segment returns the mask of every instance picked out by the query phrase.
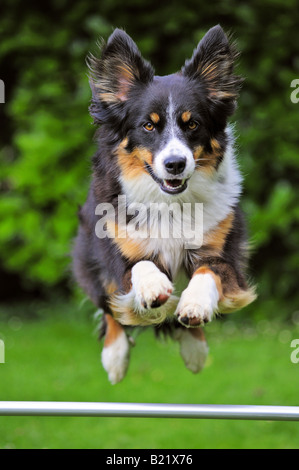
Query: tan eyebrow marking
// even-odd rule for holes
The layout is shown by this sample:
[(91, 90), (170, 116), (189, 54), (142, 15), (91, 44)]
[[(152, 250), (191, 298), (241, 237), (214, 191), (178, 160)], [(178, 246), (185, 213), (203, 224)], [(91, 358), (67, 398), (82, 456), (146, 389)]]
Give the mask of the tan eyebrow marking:
[(186, 123), (191, 119), (191, 113), (190, 111), (187, 111), (183, 112), (181, 117), (183, 122)]
[(155, 114), (154, 112), (150, 114), (150, 117), (153, 123), (156, 124), (160, 121), (160, 117), (156, 112)]

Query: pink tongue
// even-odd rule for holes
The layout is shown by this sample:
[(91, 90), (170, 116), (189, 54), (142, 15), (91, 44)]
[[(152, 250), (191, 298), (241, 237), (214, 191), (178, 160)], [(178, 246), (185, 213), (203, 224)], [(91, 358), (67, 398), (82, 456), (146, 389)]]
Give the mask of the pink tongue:
[(181, 180), (175, 179), (171, 179), (173, 180), (166, 180), (166, 182), (169, 186), (176, 187), (180, 186), (181, 184)]

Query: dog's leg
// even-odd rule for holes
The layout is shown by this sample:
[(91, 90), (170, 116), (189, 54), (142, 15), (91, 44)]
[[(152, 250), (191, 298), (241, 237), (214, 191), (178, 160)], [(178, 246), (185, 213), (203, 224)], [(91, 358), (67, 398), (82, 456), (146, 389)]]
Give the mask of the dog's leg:
[(214, 276), (212, 272), (202, 272), (198, 269), (194, 274), (187, 287), (182, 294), (176, 312), (179, 322), (188, 327), (197, 326), (208, 322), (212, 320), (214, 312), (216, 312), (218, 308), (218, 303), (220, 296), (220, 290), (221, 286)]
[(158, 307), (164, 304), (170, 296), (173, 290), (172, 284), (166, 275), (160, 271), (154, 263), (150, 261), (140, 261), (133, 266), (131, 273), (132, 290), (134, 294), (134, 300), (135, 306), (138, 311), (145, 311), (145, 310)]
[(114, 317), (120, 323), (124, 325), (144, 326), (162, 323), (169, 314), (173, 315), (178, 302), (178, 298), (172, 295), (173, 287), (171, 281), (152, 261), (138, 261), (126, 275), (130, 275), (130, 285), (126, 294), (115, 294), (110, 297), (109, 304)]
[(182, 327), (176, 329), (173, 336), (175, 340), (179, 341), (180, 345), (180, 353), (182, 357), (187, 368), (193, 372), (193, 373), (197, 373), (202, 370), (205, 364), (209, 349), (202, 329), (200, 328), (187, 329)]
[(252, 302), (256, 297), (254, 289), (244, 284), (240, 286), (240, 282), (236, 272), (232, 266), (220, 260), (214, 261), (209, 265), (204, 265), (196, 269), (187, 287), (183, 292), (175, 314), (179, 322), (187, 327), (196, 327), (212, 320), (214, 314), (218, 312), (227, 313), (240, 309)]
[(107, 371), (109, 379), (112, 384), (116, 384), (122, 380), (126, 374), (129, 362), (129, 356), (130, 348), (127, 336), (122, 326), (110, 315), (106, 313), (105, 317), (106, 327), (104, 346), (102, 352), (102, 363), (105, 370)]

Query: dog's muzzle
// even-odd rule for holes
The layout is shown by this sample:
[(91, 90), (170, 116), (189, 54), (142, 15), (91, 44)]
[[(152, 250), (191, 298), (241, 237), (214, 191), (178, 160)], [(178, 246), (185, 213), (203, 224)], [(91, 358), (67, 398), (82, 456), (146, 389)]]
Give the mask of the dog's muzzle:
[(174, 178), (164, 179), (158, 178), (156, 174), (154, 172), (151, 166), (144, 162), (146, 170), (151, 176), (154, 180), (156, 182), (159, 184), (161, 190), (166, 193), (171, 194), (178, 194), (184, 191), (187, 187), (188, 178)]

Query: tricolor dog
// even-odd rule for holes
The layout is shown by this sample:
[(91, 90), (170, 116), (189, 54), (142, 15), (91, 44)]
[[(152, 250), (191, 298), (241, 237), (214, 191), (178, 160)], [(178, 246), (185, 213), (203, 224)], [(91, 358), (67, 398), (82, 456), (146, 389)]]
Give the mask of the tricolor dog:
[[(255, 298), (254, 288), (248, 284), (246, 277), (247, 241), (243, 217), (239, 204), (242, 180), (235, 157), (233, 134), (227, 119), (233, 114), (242, 80), (233, 70), (238, 53), (219, 25), (208, 31), (179, 72), (166, 76), (156, 76), (151, 65), (143, 59), (135, 43), (123, 30), (116, 29), (107, 42), (102, 44), (100, 57), (89, 56), (90, 80), (92, 92), (90, 111), (95, 123), (99, 125), (97, 133), (98, 151), (93, 159), (93, 175), (87, 200), (79, 213), (80, 225), (73, 252), (73, 266), (76, 279), (97, 307), (103, 311), (103, 325), (104, 345), (102, 353), (102, 362), (112, 383), (117, 383), (124, 377), (128, 366), (130, 349), (128, 332), (132, 327), (152, 326), (158, 331), (166, 331), (180, 343), (180, 351), (186, 366), (195, 373), (203, 367), (208, 349), (201, 326), (213, 319), (215, 314), (235, 311), (251, 303)], [(184, 230), (188, 225), (193, 226), (194, 242)], [(172, 207), (169, 211), (151, 211), (153, 207)]]

